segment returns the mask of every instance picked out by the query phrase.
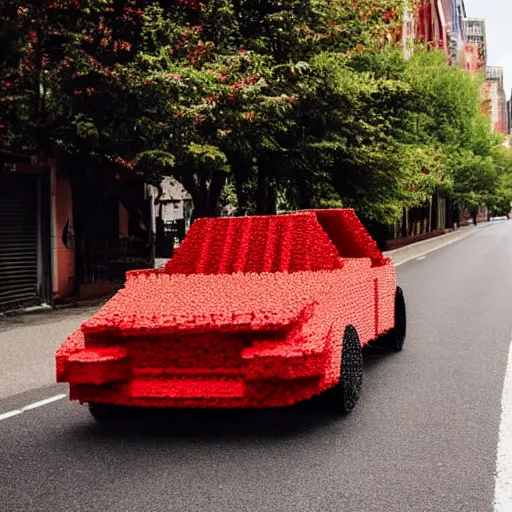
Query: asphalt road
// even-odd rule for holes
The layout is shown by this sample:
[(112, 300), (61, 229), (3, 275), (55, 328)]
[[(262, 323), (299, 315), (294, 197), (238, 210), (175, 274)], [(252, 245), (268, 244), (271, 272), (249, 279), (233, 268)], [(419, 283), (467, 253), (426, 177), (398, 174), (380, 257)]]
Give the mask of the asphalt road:
[[(409, 331), (405, 350), (399, 354), (365, 353), (365, 389), (356, 410), (343, 420), (323, 417), (307, 406), (275, 411), (160, 414), (138, 425), (123, 424), (113, 431), (96, 425), (84, 406), (60, 400), (0, 421), (0, 512), (161, 512), (314, 512), (318, 511), (455, 512), (492, 511), (502, 392), (512, 328), (512, 222), (502, 222), (481, 230), (471, 236), (398, 267), (399, 282), (404, 289), (409, 307)], [(0, 414), (67, 391), (65, 386), (53, 385), (53, 352), (63, 338), (91, 313), (73, 310), (0, 327)]]

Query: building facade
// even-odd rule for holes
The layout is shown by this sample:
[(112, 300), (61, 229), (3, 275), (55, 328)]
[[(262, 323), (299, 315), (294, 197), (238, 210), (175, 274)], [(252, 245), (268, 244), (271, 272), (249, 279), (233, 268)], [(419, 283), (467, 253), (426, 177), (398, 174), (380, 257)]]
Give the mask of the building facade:
[(420, 42), (424, 43), (429, 48), (443, 49), (448, 56), (449, 52), (448, 33), (448, 29), (445, 3), (441, 0), (420, 0), (417, 5), (416, 16), (416, 22), (415, 39)]
[[(507, 135), (510, 135), (512, 132), (512, 109), (511, 111), (512, 104), (511, 102), (512, 100), (508, 100), (506, 105), (507, 105), (506, 109), (507, 113)], [(511, 93), (511, 97), (512, 99), (512, 95)]]
[(52, 262), (51, 247), (51, 225), (50, 170), (48, 166), (35, 164), (30, 158), (0, 153), (0, 310), (13, 309), (20, 305), (30, 306), (45, 302), (51, 302), (52, 297), (51, 266)]
[(402, 33), (403, 52), (407, 59), (412, 55), (414, 48), (414, 43), (418, 42), (431, 49), (441, 49), (446, 53), (447, 59), (451, 65), (465, 67), (466, 22), (466, 12), (464, 0), (420, 0), (414, 3), (414, 8), (410, 9), (409, 2), (405, 0), (404, 5), (404, 19)]
[(506, 96), (504, 86), (504, 69), (500, 67), (496, 67), (488, 66), (486, 69), (485, 80), (486, 78), (485, 95), (485, 99), (488, 104), (488, 113), (490, 117), (492, 130), (497, 133), (507, 134), (507, 115)]
[(154, 186), (150, 186), (150, 194), (153, 198), (154, 204), (154, 221), (156, 237), (156, 258), (160, 259), (165, 258), (171, 258), (174, 246), (183, 239), (190, 225), (193, 207), (193, 202), (191, 197), (182, 184), (172, 177), (166, 177), (160, 183), (160, 191)]
[(465, 53), (464, 49), (466, 40), (464, 20), (467, 16), (464, 1), (462, 0), (443, 0), (442, 3), (446, 20), (448, 35), (448, 52), (450, 64), (454, 66), (465, 67)]
[(153, 264), (152, 243), (154, 236), (150, 213), (152, 202), (146, 193), (145, 183), (132, 179), (120, 180), (116, 188), (109, 187), (100, 205), (90, 214), (88, 230), (82, 241), (82, 265), (78, 284), (76, 257), (77, 245), (74, 231), (73, 198), (70, 180), (66, 171), (51, 160), (42, 164), (28, 156), (0, 153), (0, 312), (40, 304), (52, 305), (70, 298), (86, 299), (107, 294), (124, 281), (125, 271), (137, 268), (147, 268)]
[(479, 72), (485, 70), (487, 63), (487, 43), (486, 24), (484, 19), (467, 18), (463, 20), (464, 36), (466, 40), (465, 42), (464, 51), (466, 58), (466, 69), (469, 71)]

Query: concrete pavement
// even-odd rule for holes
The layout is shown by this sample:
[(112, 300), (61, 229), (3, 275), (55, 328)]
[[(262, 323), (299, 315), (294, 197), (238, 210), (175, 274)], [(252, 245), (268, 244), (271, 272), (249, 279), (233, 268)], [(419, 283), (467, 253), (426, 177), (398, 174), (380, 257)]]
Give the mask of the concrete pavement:
[(4, 318), (0, 323), (0, 350), (2, 354), (0, 361), (0, 399), (35, 389), (44, 386), (52, 386), (55, 382), (55, 365), (54, 358), (55, 352), (66, 336), (75, 330), (96, 310), (92, 308), (82, 308)]
[[(471, 225), (443, 235), (405, 246), (395, 250), (384, 252), (386, 256), (392, 259), (396, 266), (401, 265), (416, 258), (425, 256), (430, 253), (464, 239), (475, 234), (481, 230), (494, 225), (491, 223), (485, 223), (475, 226)], [(504, 220), (495, 222), (506, 222)]]
[[(405, 290), (409, 311), (409, 334), (404, 351), (399, 354), (366, 353), (364, 392), (355, 412), (343, 419), (324, 418), (306, 406), (277, 411), (164, 413), (135, 426), (123, 425), (111, 432), (94, 424), (85, 407), (61, 399), (0, 422), (0, 511), (95, 512), (226, 512), (237, 511), (308, 512), (352, 511), (359, 512), (476, 512), (493, 510), (497, 446), (500, 427), (502, 393), (512, 328), (512, 223), (503, 222), (482, 229), (422, 258), (421, 252), (409, 253), (411, 260), (398, 268), (399, 283)], [(60, 394), (65, 387), (55, 385), (50, 370), (54, 348), (91, 313), (66, 309), (57, 320), (5, 328), (0, 334), (0, 348), (7, 357), (0, 360), (0, 414)], [(22, 355), (31, 363), (19, 362)]]

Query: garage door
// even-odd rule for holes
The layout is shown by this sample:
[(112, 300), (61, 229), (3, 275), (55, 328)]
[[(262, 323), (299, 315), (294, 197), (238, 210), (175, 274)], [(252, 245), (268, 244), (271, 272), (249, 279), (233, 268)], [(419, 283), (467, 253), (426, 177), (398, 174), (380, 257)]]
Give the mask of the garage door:
[(38, 302), (38, 196), (37, 187), (39, 178), (34, 176), (5, 173), (1, 173), (0, 178), (0, 310), (3, 310)]

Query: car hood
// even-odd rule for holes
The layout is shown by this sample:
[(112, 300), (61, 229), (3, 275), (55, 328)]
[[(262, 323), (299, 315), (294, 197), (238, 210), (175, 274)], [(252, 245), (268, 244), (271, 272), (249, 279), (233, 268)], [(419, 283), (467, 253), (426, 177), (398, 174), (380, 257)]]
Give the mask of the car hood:
[(129, 276), (125, 286), (95, 315), (81, 326), (84, 334), (113, 334), (130, 336), (144, 334), (217, 331), (235, 332), (270, 331), (288, 331), (302, 324), (312, 316), (317, 301), (312, 290), (307, 291), (307, 276), (295, 274), (244, 274), (222, 275), (162, 275), (135, 274)]

